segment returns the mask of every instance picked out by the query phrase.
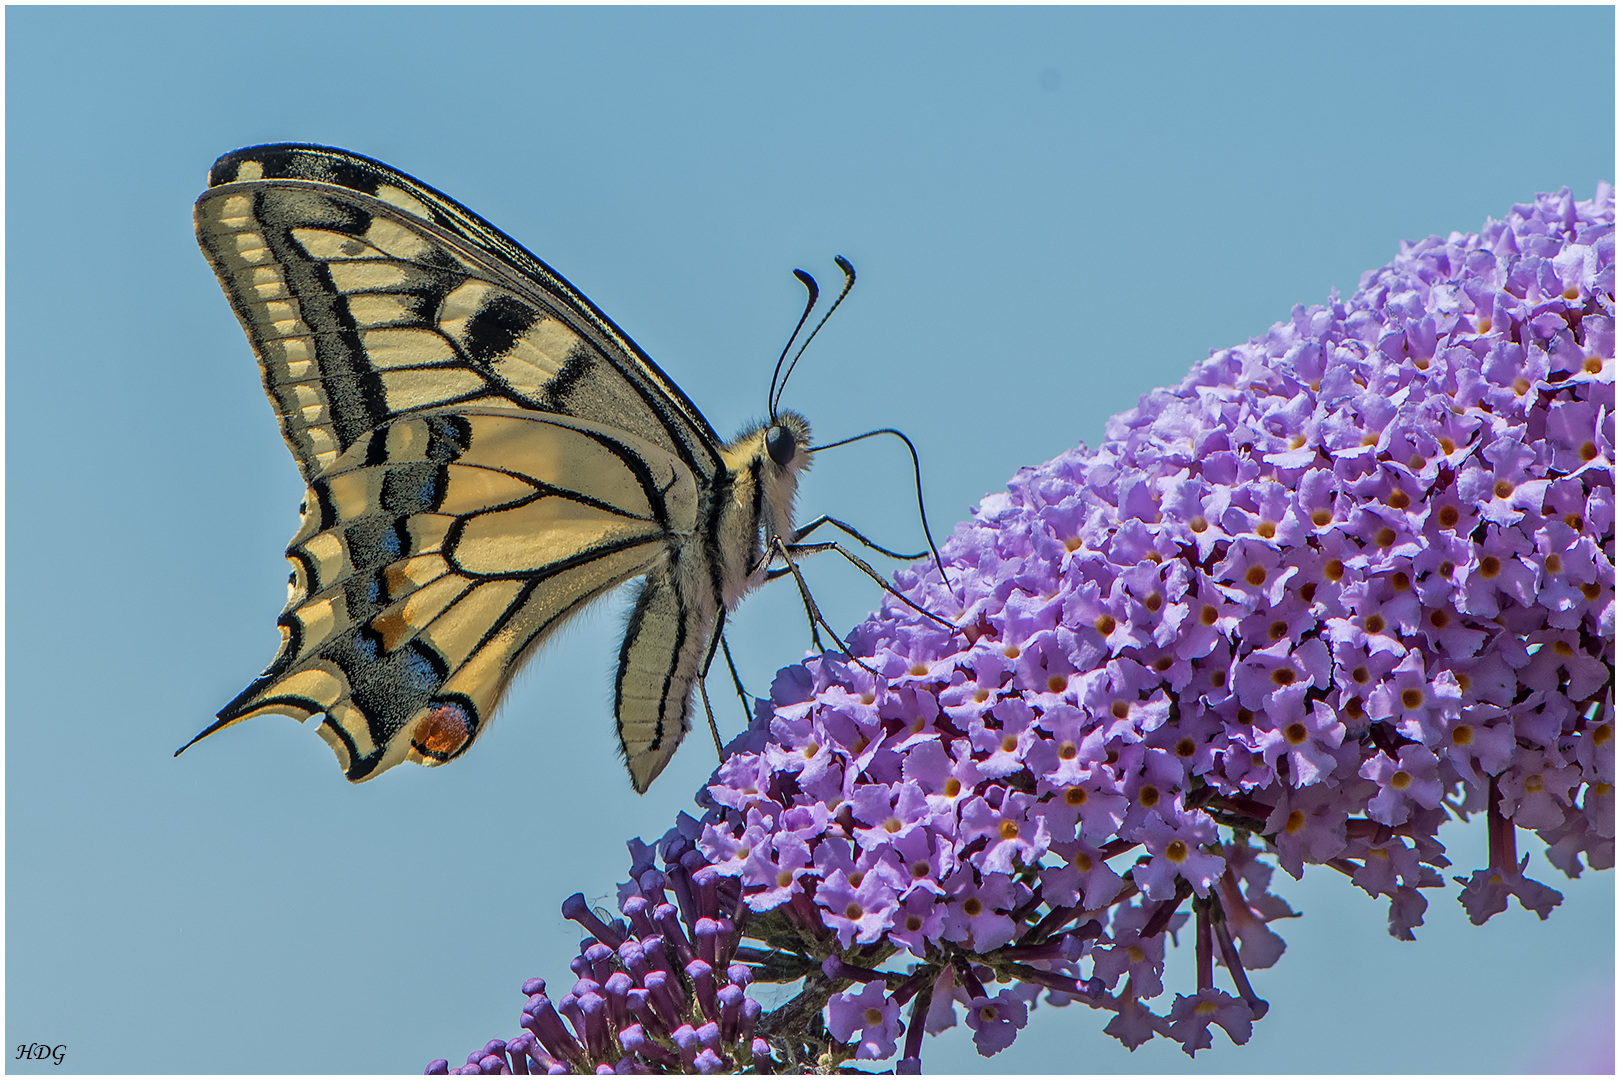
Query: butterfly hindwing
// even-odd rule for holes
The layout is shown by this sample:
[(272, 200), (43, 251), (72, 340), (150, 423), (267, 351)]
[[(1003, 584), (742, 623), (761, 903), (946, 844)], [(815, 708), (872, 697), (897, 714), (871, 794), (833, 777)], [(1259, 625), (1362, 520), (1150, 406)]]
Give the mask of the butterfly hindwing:
[(397, 420), (367, 434), (310, 483), (302, 526), (287, 550), (294, 569), (282, 618), (283, 647), (268, 671), (221, 713), (219, 727), (263, 714), (327, 715), (320, 729), (351, 779), (359, 780), (406, 758), (433, 765), (459, 755), (482, 732), (521, 657), (596, 597), (638, 574), (664, 577), (672, 538), (692, 533), (697, 511), (696, 480), (676, 457), (615, 430), (570, 418), (485, 410), (424, 414)]

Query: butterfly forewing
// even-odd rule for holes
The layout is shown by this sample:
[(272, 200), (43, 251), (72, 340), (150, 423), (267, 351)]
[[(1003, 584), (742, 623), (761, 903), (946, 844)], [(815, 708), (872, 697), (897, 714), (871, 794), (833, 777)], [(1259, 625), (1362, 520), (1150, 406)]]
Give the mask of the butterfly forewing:
[(619, 659), (615, 718), (634, 787), (644, 791), (687, 731), (690, 693), (719, 613), (755, 583), (761, 528), (783, 529), (797, 471), (808, 459), (808, 430), (795, 429), (803, 454), (790, 469), (772, 464), (756, 431), (724, 447), (696, 408), (618, 328), (550, 268), (475, 214), (428, 186), (371, 159), (319, 146), (272, 146), (236, 151), (217, 162), (194, 214), (198, 238), (251, 342), (283, 434), (308, 484), (301, 528), (286, 551), (293, 566), (277, 659), (198, 738), (243, 719), (271, 713), (316, 718), (350, 780), (364, 780), (405, 759), (434, 765), (459, 755), (481, 734), (524, 658), (567, 618), (622, 582), (644, 576)]
[(613, 324), (553, 271), (480, 218), (425, 185), (365, 158), (303, 148), (269, 148), (230, 155), (216, 165), (195, 213), (198, 237), (252, 342), (287, 440), (307, 480), (367, 431), (395, 415), (423, 409), (483, 404), (565, 414), (612, 426), (673, 452), (701, 477), (715, 471), (719, 439), (690, 402)]

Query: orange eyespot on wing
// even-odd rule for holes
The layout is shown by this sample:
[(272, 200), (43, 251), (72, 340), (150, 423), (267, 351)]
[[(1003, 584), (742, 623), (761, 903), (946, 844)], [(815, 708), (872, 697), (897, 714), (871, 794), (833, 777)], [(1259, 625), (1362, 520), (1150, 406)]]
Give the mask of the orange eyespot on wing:
[(416, 724), (411, 739), (413, 751), (435, 764), (448, 760), (464, 747), (473, 734), (473, 725), (465, 708), (457, 702), (441, 702), (430, 707), (426, 716)]

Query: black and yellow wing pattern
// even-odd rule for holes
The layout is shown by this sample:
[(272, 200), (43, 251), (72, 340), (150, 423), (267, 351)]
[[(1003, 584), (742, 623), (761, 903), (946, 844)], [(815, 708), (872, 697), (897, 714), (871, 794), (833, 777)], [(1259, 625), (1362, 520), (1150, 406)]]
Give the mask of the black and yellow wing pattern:
[(293, 567), (276, 660), (196, 738), (266, 713), (313, 719), (351, 781), (366, 780), (404, 759), (432, 766), (462, 755), (487, 726), (516, 668), (567, 618), (627, 579), (644, 578), (620, 655), (615, 701), (621, 746), (636, 790), (645, 791), (687, 731), (690, 693), (718, 614), (762, 578), (763, 537), (790, 533), (795, 476), (809, 461), (808, 426), (791, 413), (723, 445), (696, 407), (612, 322), (560, 276), (496, 228), (443, 194), (375, 160), (323, 146), (277, 145), (238, 150), (218, 160), (195, 207), (196, 235), (251, 343), (283, 435), (308, 485), (300, 528), (286, 551)]

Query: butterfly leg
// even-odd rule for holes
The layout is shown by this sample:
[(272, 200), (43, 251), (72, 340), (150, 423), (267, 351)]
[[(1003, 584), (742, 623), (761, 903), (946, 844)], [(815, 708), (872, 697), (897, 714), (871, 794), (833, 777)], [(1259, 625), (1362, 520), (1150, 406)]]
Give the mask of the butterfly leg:
[[(724, 749), (707, 690), (707, 676), (716, 654), (716, 650), (723, 641), (723, 630), (727, 612), (722, 608), (718, 614), (704, 661), (697, 677), (698, 688), (719, 759), (722, 763), (725, 759)], [(730, 660), (728, 649), (727, 654), (728, 664)], [(737, 678), (733, 669), (733, 679)]]
[(753, 722), (753, 714), (749, 702), (749, 696), (742, 683), (725, 637), (721, 631), (725, 616), (723, 611), (702, 670), (697, 678), (699, 690), (720, 760), (724, 761), (726, 757), (707, 689), (707, 675), (715, 656), (715, 642), (723, 654), (738, 699), (744, 710), (744, 730)]
[(779, 568), (766, 570), (764, 576), (766, 581), (773, 581), (790, 574), (794, 577), (800, 592), (812, 636), (812, 646), (817, 653), (826, 651), (819, 635), (818, 621), (822, 617), (810, 597), (807, 585), (786, 553), (787, 545), (778, 537), (772, 537), (760, 561), (751, 572), (751, 576), (774, 560), (780, 553), (785, 565)]
[(892, 558), (904, 561), (914, 561), (928, 554), (926, 550), (918, 553), (906, 554), (893, 551), (877, 544), (860, 532), (841, 520), (822, 514), (812, 521), (795, 530), (791, 543), (797, 545), (822, 525), (832, 525), (858, 541), (864, 546)]
[(721, 640), (721, 648), (739, 700), (745, 710), (745, 726), (753, 722), (753, 712), (749, 702), (751, 697), (742, 684), (733, 658), (727, 640), (722, 635)]
[(698, 682), (699, 695), (704, 707), (708, 723), (715, 745), (718, 759), (724, 763), (725, 756), (723, 747), (707, 690), (706, 679), (699, 677)]
[[(814, 645), (820, 651), (824, 651), (817, 632), (817, 627), (825, 629), (846, 657), (875, 676), (882, 677), (880, 673), (855, 656), (851, 649), (826, 621), (815, 602), (805, 581), (793, 560), (793, 554), (803, 548), (809, 553), (824, 549), (824, 545), (790, 545), (777, 536), (772, 541), (772, 554), (781, 556), (786, 565), (786, 569), (793, 577), (810, 620)], [(882, 581), (868, 566), (867, 571), (877, 580)]]
[[(810, 554), (831, 551), (839, 554), (877, 583), (887, 592), (918, 613), (948, 629), (955, 631), (959, 629), (951, 622), (923, 608), (898, 591), (866, 562), (836, 542), (825, 542), (812, 544), (792, 543), (783, 546), (794, 555)], [(787, 574), (792, 564), (790, 560), (787, 567), (767, 572), (767, 580)], [(859, 539), (865, 540), (852, 530), (846, 530)], [(876, 550), (884, 551), (884, 549), (868, 544)], [(841, 524), (829, 518), (828, 523)]]
[[(845, 522), (824, 514), (796, 530), (789, 546), (797, 553), (813, 553), (830, 550), (836, 551), (878, 583), (888, 592), (921, 614), (951, 629), (956, 629), (952, 623), (918, 606), (898, 592), (866, 563), (836, 543), (802, 544), (803, 540), (822, 525), (830, 525), (843, 531), (866, 547), (890, 557), (906, 561), (914, 561), (928, 555), (928, 551), (911, 554), (898, 553), (877, 544)], [(768, 571), (767, 580), (773, 580), (788, 573), (786, 567)]]

